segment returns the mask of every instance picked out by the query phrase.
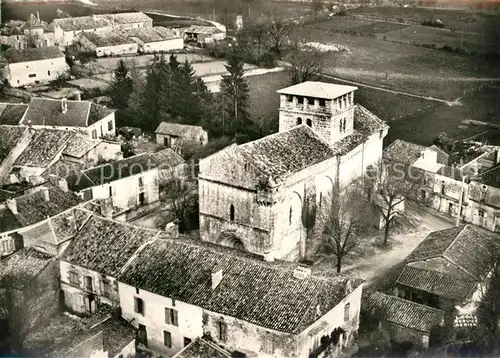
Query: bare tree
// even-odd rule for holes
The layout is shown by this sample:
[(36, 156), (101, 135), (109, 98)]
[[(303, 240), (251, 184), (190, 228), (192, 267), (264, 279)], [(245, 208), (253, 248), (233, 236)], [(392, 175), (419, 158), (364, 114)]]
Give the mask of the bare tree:
[(344, 258), (350, 254), (359, 244), (359, 235), (370, 225), (371, 219), (370, 207), (363, 197), (363, 195), (359, 187), (353, 184), (353, 185), (343, 189), (335, 189), (327, 199), (325, 207), (322, 212), (323, 223), (324, 227), (323, 232), (324, 248), (326, 252), (336, 257), (336, 269), (339, 274), (341, 270)]
[(270, 19), (268, 28), (267, 29), (268, 45), (268, 49), (273, 52), (280, 54), (283, 46), (287, 40), (291, 32), (292, 28), (290, 21), (284, 20), (275, 15)]
[(430, 197), (420, 198), (418, 196), (425, 183), (426, 178), (425, 171), (418, 168), (411, 167), (402, 163), (388, 162), (377, 167), (373, 167), (368, 171), (365, 180), (365, 185), (367, 185), (380, 215), (382, 224), (384, 231), (383, 245), (387, 247), (390, 231), (395, 220), (402, 224), (413, 224), (415, 220), (419, 215), (422, 209), (420, 205), (416, 204), (412, 205), (407, 205), (407, 200), (420, 201), (420, 204), (426, 204)]
[(8, 353), (16, 352), (19, 353), (23, 351), (26, 340), (29, 334), (41, 327), (46, 319), (44, 312), (44, 308), (39, 306), (43, 300), (40, 300), (44, 293), (37, 280), (27, 275), (21, 274), (8, 274), (0, 277), (0, 328), (0, 347), (4, 346)]
[(259, 57), (261, 54), (262, 47), (265, 42), (267, 38), (267, 34), (268, 30), (267, 26), (263, 23), (255, 22), (253, 23), (248, 23), (246, 26), (248, 32), (250, 36), (257, 45), (257, 49), (258, 55)]
[(293, 85), (312, 80), (316, 80), (322, 68), (322, 57), (320, 52), (312, 48), (302, 48), (298, 39), (294, 41), (294, 46), (287, 59), (290, 64), (289, 72), (290, 84)]
[(187, 222), (191, 216), (195, 215), (198, 211), (198, 188), (195, 180), (183, 180), (172, 173), (171, 177), (166, 180), (165, 184), (161, 184), (162, 199), (167, 206), (167, 209), (171, 211), (178, 221), (179, 225), (179, 230), (181, 233), (185, 231), (187, 226)]

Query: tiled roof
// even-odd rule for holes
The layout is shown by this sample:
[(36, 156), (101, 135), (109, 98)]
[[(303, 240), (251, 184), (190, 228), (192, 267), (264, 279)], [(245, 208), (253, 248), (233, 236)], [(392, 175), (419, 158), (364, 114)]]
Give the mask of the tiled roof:
[(210, 35), (224, 32), (213, 26), (201, 26), (193, 25), (183, 31), (190, 33), (193, 33), (206, 34)]
[(211, 342), (205, 340), (201, 338), (197, 338), (196, 340), (192, 342), (187, 346), (175, 355), (174, 354), (173, 358), (222, 358), (231, 357), (231, 354), (227, 351), (221, 348), (215, 344)]
[(454, 298), (467, 298), (477, 283), (483, 280), (490, 267), (492, 253), (499, 249), (498, 236), (486, 230), (470, 225), (466, 225), (430, 233), (405, 260), (406, 264), (396, 283), (403, 285), (416, 288), (442, 296)]
[(99, 15), (95, 15), (98, 17), (102, 17), (107, 19), (110, 23), (121, 24), (126, 24), (144, 22), (152, 22), (152, 18), (151, 18), (142, 12), (128, 12), (126, 13), (107, 14)]
[(21, 224), (7, 207), (3, 207), (5, 208), (0, 208), (0, 233), (6, 232), (22, 228)]
[(93, 16), (87, 16), (67, 18), (54, 19), (53, 21), (54, 25), (59, 27), (65, 31), (73, 31), (94, 29), (106, 27), (112, 27), (109, 21), (103, 17), (95, 15)]
[(161, 169), (165, 169), (174, 168), (179, 165), (186, 161), (177, 153), (170, 148), (167, 148), (160, 151), (153, 153), (149, 154), (151, 160), (155, 162)]
[[(36, 237), (42, 240), (47, 240), (49, 243), (57, 245), (75, 236), (77, 232), (77, 228), (81, 227), (92, 214), (91, 212), (76, 206), (76, 208), (68, 210), (50, 218), (24, 232), (24, 236)], [(73, 219), (76, 226), (72, 225)]]
[(69, 140), (62, 154), (74, 157), (79, 158), (83, 156), (103, 141), (89, 138), (88, 136), (77, 133)]
[(431, 329), (442, 324), (445, 312), (441, 310), (433, 308), (400, 298), (379, 292), (374, 292), (362, 305), (369, 311), (381, 310), (384, 315), (383, 319), (391, 323), (410, 328), (421, 332), (430, 333)]
[(264, 173), (272, 177), (273, 179), (278, 180), (290, 174), (297, 172), (335, 156), (338, 153), (332, 149), (322, 138), (306, 125), (299, 125), (287, 131), (273, 134), (252, 142), (241, 145), (238, 148), (250, 161)]
[(421, 153), (426, 151), (427, 148), (423, 146), (409, 142), (403, 140), (397, 139), (384, 150), (383, 154), (383, 158), (390, 161), (412, 165), (421, 157)]
[(19, 125), (20, 121), (27, 109), (28, 105), (24, 104), (0, 103), (0, 125)]
[(437, 163), (445, 165), (448, 165), (449, 163), (450, 155), (436, 145), (433, 145), (428, 148), (430, 149), (437, 153)]
[(16, 146), (23, 136), (27, 131), (26, 127), (0, 125), (0, 163), (9, 155), (12, 149)]
[(354, 129), (364, 135), (367, 136), (384, 129), (388, 128), (387, 124), (360, 104), (356, 104), (354, 110)]
[(0, 277), (6, 275), (24, 275), (33, 277), (41, 273), (49, 263), (53, 257), (47, 254), (30, 247), (27, 247), (20, 250), (6, 258), (0, 261)]
[(49, 201), (45, 201), (44, 196), (44, 189), (38, 190), (34, 192), (15, 198), (18, 213), (16, 216), (17, 220), (24, 226), (31, 225), (56, 215), (68, 209), (76, 206), (81, 203), (81, 199), (72, 192), (65, 192), (54, 186), (48, 185)]
[(51, 175), (54, 175), (61, 178), (66, 178), (72, 174), (80, 172), (84, 167), (83, 165), (79, 163), (66, 161), (60, 159), (51, 165), (41, 174), (44, 179), (48, 180)]
[(70, 189), (74, 191), (78, 191), (95, 186), (104, 184), (144, 172), (157, 167), (156, 156), (150, 153), (144, 153), (124, 159), (107, 163), (103, 165), (85, 170), (79, 173), (74, 173), (66, 178)]
[(121, 269), (141, 246), (156, 237), (159, 231), (141, 228), (128, 224), (114, 221), (95, 216), (92, 216), (81, 229), (65, 251), (61, 259), (73, 264), (110, 276), (116, 277)]
[(312, 81), (307, 81), (299, 84), (284, 88), (276, 91), (281, 94), (286, 94), (300, 96), (319, 98), (330, 99), (334, 99), (356, 90), (359, 89), (356, 87), (322, 82)]
[(9, 63), (17, 63), (50, 59), (65, 57), (60, 48), (56, 46), (48, 46), (46, 47), (34, 48), (18, 49), (10, 48), (5, 51), (5, 55)]
[(42, 22), (37, 17), (32, 14), (30, 14), (27, 20), (24, 24), (24, 27), (27, 28), (31, 29), (36, 28), (42, 28), (43, 26)]
[(342, 156), (347, 154), (361, 144), (367, 140), (366, 136), (355, 130), (351, 133), (340, 140), (336, 142), (331, 146), (335, 154)]
[(155, 27), (151, 28), (137, 28), (124, 31), (124, 35), (130, 38), (137, 38), (140, 42), (145, 43), (159, 42), (181, 37), (183, 37), (179, 34), (177, 34), (174, 30), (163, 27)]
[(90, 330), (93, 332), (103, 332), (104, 342), (104, 348), (108, 353), (108, 357), (115, 357), (129, 344), (136, 339), (136, 329), (123, 318), (116, 319), (112, 318), (107, 319)]
[(202, 127), (198, 126), (178, 124), (178, 123), (165, 122), (161, 122), (157, 128), (155, 133), (168, 135), (181, 137), (194, 138), (198, 139), (202, 135), (206, 133)]
[(66, 100), (67, 106), (67, 112), (62, 114), (62, 100), (59, 100), (35, 97), (31, 100), (24, 119), (21, 124), (30, 125), (62, 126), (67, 127), (86, 127), (105, 117), (114, 111), (88, 101)]
[[(220, 250), (217, 246), (192, 240), (174, 240), (165, 238), (145, 247), (133, 260), (118, 279), (120, 282), (163, 296), (201, 307), (207, 310), (234, 317), (267, 328), (294, 334), (301, 332), (317, 320), (318, 309), (320, 318), (335, 307), (345, 297), (347, 278), (340, 276), (333, 278), (327, 278), (310, 275), (302, 279), (295, 278), (291, 267), (280, 266), (276, 263), (269, 263), (244, 256), (232, 249)], [(212, 273), (213, 269), (223, 269), (223, 278), (216, 288), (212, 289)], [(357, 288), (362, 282), (358, 280), (352, 280), (352, 289)]]
[(134, 42), (119, 34), (113, 31), (108, 31), (104, 32), (85, 32), (80, 35), (85, 38), (98, 48), (100, 47), (121, 46), (119, 45), (133, 44)]
[(21, 166), (38, 167), (43, 168), (48, 166), (65, 147), (68, 142), (75, 134), (74, 132), (62, 130), (41, 128), (43, 129), (37, 129), (30, 142), (25, 149), (14, 162), (14, 166)]

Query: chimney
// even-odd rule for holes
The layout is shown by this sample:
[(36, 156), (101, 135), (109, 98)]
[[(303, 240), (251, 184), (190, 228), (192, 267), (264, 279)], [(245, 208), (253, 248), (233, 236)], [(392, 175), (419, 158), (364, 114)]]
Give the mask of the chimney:
[(168, 234), (169, 234), (171, 238), (178, 238), (179, 236), (178, 224), (177, 220), (166, 224), (165, 229), (164, 231)]
[(81, 101), (81, 93), (80, 92), (76, 92), (75, 95), (77, 101)]
[(346, 282), (345, 290), (345, 294), (347, 295), (351, 293), (353, 290), (352, 283), (350, 279), (349, 278)]
[(11, 214), (17, 215), (18, 213), (17, 208), (17, 204), (15, 199), (7, 199), (6, 202), (7, 208), (13, 213)]
[(61, 111), (64, 115), (67, 111), (67, 100), (66, 98), (62, 98), (61, 103)]
[(303, 266), (298, 266), (293, 272), (293, 276), (298, 279), (304, 279), (310, 275), (311, 273), (311, 268)]
[(215, 290), (222, 280), (223, 278), (223, 270), (221, 269), (214, 269), (212, 272), (212, 290)]
[(424, 159), (425, 159), (425, 151), (422, 151), (421, 154), (421, 158)]
[(270, 262), (274, 262), (274, 256), (271, 252), (269, 253), (265, 253), (263, 259), (265, 260), (263, 261)]
[(67, 179), (61, 178), (60, 177), (57, 181), (57, 185), (61, 191), (66, 192), (68, 192), (69, 188), (68, 189), (68, 184), (66, 180)]
[(67, 226), (68, 225), (72, 230), (77, 231), (78, 229), (78, 227), (76, 219), (73, 215), (66, 217)]
[(113, 204), (112, 197), (107, 197), (109, 198), (101, 199), (100, 200), (100, 207), (101, 215), (107, 218), (113, 219), (112, 218), (113, 208)]
[(41, 190), (43, 194), (43, 197), (45, 202), (49, 202), (50, 200), (49, 192), (49, 188), (43, 187)]
[(40, 18), (38, 10), (37, 12), (37, 18), (39, 22), (40, 20)]

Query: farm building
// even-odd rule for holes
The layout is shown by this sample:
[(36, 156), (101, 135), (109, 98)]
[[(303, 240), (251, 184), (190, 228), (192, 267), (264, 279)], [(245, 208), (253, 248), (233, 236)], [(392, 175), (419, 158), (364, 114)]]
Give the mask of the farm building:
[(189, 42), (196, 42), (201, 44), (212, 43), (218, 41), (224, 40), (226, 37), (226, 33), (218, 28), (210, 26), (192, 26), (184, 30), (185, 40)]
[(183, 37), (178, 30), (170, 29), (162, 27), (154, 27), (152, 28), (145, 28), (129, 30), (124, 32), (124, 36), (137, 43), (139, 52), (143, 53), (166, 52), (174, 50), (179, 50), (184, 48), (184, 41)]
[(78, 34), (88, 32), (107, 32), (112, 30), (111, 23), (106, 19), (93, 14), (92, 16), (86, 16), (70, 18), (64, 18), (54, 19), (53, 23), (55, 43), (60, 46), (67, 46), (73, 43)]
[(104, 33), (84, 33), (79, 36), (79, 40), (82, 48), (88, 51), (96, 53), (97, 57), (118, 55), (133, 54), (137, 53), (138, 49), (138, 45), (133, 41), (124, 37), (117, 33), (111, 31)]
[(7, 45), (19, 49), (33, 47), (54, 46), (54, 32), (47, 23), (34, 15), (31, 14), (25, 22), (11, 21), (5, 25), (5, 27), (1, 30), (2, 34), (0, 37), (0, 44)]
[(70, 69), (66, 62), (64, 54), (57, 46), (36, 48), (18, 49), (9, 48), (4, 54), (7, 63), (3, 69), (3, 78), (13, 87), (17, 87), (44, 82), (53, 81), (60, 75)]
[(110, 22), (113, 28), (118, 29), (126, 29), (145, 28), (149, 28), (153, 27), (153, 20), (142, 12), (129, 12), (127, 13), (109, 14), (101, 15), (97, 15), (97, 16), (105, 19)]

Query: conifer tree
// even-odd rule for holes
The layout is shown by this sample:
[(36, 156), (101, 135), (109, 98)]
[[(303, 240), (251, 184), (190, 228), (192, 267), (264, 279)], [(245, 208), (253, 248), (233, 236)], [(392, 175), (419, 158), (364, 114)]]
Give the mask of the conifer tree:
[(132, 81), (129, 75), (129, 70), (127, 66), (123, 60), (120, 60), (114, 72), (114, 78), (111, 84), (109, 89), (112, 102), (113, 106), (119, 109), (123, 109), (127, 108), (128, 100), (132, 91)]
[(146, 120), (150, 125), (152, 130), (155, 130), (157, 125), (160, 121), (160, 117), (164, 115), (165, 110), (164, 105), (165, 98), (168, 98), (168, 83), (169, 69), (163, 55), (162, 55), (159, 60), (153, 62), (153, 64), (148, 68), (142, 106), (142, 112)]

